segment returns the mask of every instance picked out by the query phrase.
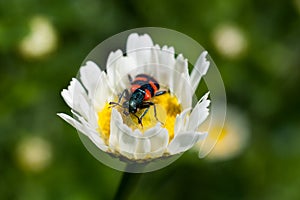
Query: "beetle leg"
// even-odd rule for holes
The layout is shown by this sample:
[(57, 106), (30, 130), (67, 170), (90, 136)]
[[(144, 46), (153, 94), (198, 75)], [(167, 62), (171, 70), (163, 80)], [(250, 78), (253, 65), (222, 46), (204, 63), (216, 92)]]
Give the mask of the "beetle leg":
[(141, 118), (147, 113), (151, 105), (152, 106), (154, 107), (154, 115), (156, 119), (156, 120), (162, 124), (165, 124), (163, 123), (157, 118), (157, 114), (156, 107), (155, 103), (148, 101), (150, 102), (144, 102), (141, 107), (143, 108), (147, 108), (145, 112), (143, 113)]
[(153, 103), (154, 111), (154, 115), (157, 121), (164, 125), (164, 123), (160, 121), (157, 117), (156, 105)]
[(148, 110), (149, 112), (150, 104), (145, 110), (140, 117), (141, 121), (142, 119), (142, 118), (147, 114)]
[(121, 100), (126, 92), (127, 89), (123, 90), (124, 91), (120, 94), (122, 95), (119, 95), (118, 103), (120, 103)]
[[(142, 114), (139, 118), (138, 116), (139, 124), (141, 124), (142, 128), (143, 128), (142, 120), (145, 115), (146, 115), (150, 108), (150, 105), (147, 105), (147, 107), (145, 107), (146, 109)], [(145, 104), (144, 106), (146, 106)]]
[(163, 124), (157, 117), (156, 106), (157, 105), (153, 104), (154, 110), (154, 115), (157, 121), (158, 121), (162, 124)]
[(123, 107), (125, 106), (120, 104), (120, 103), (123, 97), (127, 100), (129, 99), (129, 93), (128, 89), (124, 89), (126, 90), (122, 90), (124, 91), (119, 95), (118, 102), (109, 102), (109, 105), (113, 105), (110, 107), (114, 107), (117, 106), (117, 105), (121, 107), (125, 108), (127, 107)]
[(111, 107), (109, 108), (117, 106), (124, 107), (122, 105), (117, 102), (108, 102), (110, 103), (108, 104), (113, 106), (109, 106)]
[(156, 92), (154, 96), (159, 96), (164, 94), (168, 92), (166, 91), (159, 91), (157, 92)]
[(124, 110), (123, 113), (124, 114), (127, 116), (130, 114), (128, 111)]
[(138, 117), (135, 113), (131, 113), (138, 119), (138, 123), (142, 126), (143, 129), (142, 118)]
[(128, 89), (124, 89), (126, 90), (122, 91), (126, 94), (124, 96), (126, 100), (129, 100), (130, 99), (130, 95)]

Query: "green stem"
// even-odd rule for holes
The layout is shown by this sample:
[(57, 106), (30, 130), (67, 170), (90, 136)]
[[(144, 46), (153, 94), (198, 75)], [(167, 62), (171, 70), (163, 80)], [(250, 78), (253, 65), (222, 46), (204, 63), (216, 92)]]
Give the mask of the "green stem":
[(115, 195), (114, 200), (128, 200), (131, 194), (134, 190), (142, 174), (136, 173), (130, 173), (124, 172), (120, 183), (117, 191)]

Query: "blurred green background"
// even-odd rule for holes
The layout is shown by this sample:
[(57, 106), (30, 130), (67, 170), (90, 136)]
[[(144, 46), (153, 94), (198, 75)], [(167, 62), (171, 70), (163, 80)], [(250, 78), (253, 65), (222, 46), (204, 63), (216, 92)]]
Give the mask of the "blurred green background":
[[(226, 89), (228, 102), (246, 117), (251, 135), (241, 153), (235, 157), (219, 161), (211, 159), (198, 159), (197, 154), (193, 152), (186, 153), (173, 164), (159, 171), (143, 174), (138, 185), (132, 192), (130, 199), (253, 199), (292, 200), (300, 199), (300, 135), (299, 94), (300, 76), (300, 0), (275, 1), (267, 0), (225, 1), (221, 0), (201, 1), (184, 0), (186, 1), (134, 0), (125, 1), (67, 0), (42, 1), (34, 0), (0, 0), (0, 7), (0, 199), (36, 200), (55, 199), (87, 200), (94, 199), (112, 199), (119, 183), (122, 173), (106, 167), (91, 156), (82, 144), (75, 130), (56, 116), (56, 112), (70, 112), (60, 96), (60, 92), (76, 74), (86, 55), (98, 44), (110, 36), (125, 30), (138, 27), (151, 26), (170, 28), (188, 35), (199, 42), (210, 54), (222, 74)], [(51, 44), (43, 43), (43, 36)]]

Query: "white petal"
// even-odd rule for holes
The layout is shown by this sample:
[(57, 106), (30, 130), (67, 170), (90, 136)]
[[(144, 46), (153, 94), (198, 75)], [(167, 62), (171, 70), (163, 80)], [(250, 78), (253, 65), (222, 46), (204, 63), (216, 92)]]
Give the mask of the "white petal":
[[(124, 155), (130, 159), (134, 158), (134, 154), (136, 150), (137, 143), (137, 139), (126, 133), (121, 133), (119, 137), (120, 153)], [(131, 131), (130, 129), (129, 131)]]
[(115, 67), (116, 72), (115, 81), (114, 79), (115, 86), (119, 91), (117, 92), (121, 92), (122, 91), (130, 85), (130, 83), (128, 77), (129, 74), (135, 73), (137, 66), (136, 62), (135, 61), (132, 57), (123, 57), (116, 61), (114, 68)]
[(86, 119), (89, 120), (90, 116), (90, 112), (89, 111), (90, 105), (87, 100), (86, 96), (80, 95), (74, 95), (75, 98), (73, 99), (74, 101), (74, 110), (78, 112), (78, 113)]
[(135, 59), (137, 64), (137, 66), (142, 66), (146, 64), (148, 64), (153, 60), (151, 52), (151, 47), (154, 47), (153, 42), (150, 36), (146, 34), (139, 36), (138, 34), (134, 33), (130, 35), (129, 36), (127, 41), (126, 52), (128, 57), (131, 57)]
[(173, 77), (173, 81), (174, 83), (172, 87), (174, 87), (175, 88), (170, 88), (175, 94), (177, 98), (183, 109), (191, 107), (192, 105), (193, 92), (189, 83), (191, 83), (190, 82), (187, 77), (183, 74), (178, 74), (178, 76), (174, 75)]
[(187, 131), (184, 128), (184, 124), (186, 123), (185, 118), (186, 120), (186, 115), (190, 112), (191, 108), (188, 108), (186, 109), (178, 115), (177, 114), (174, 128), (174, 135), (176, 135), (185, 131)]
[(80, 69), (80, 78), (82, 82), (84, 87), (87, 89), (89, 98), (93, 100), (94, 96), (97, 85), (101, 72), (100, 68), (95, 63), (91, 61), (87, 61), (85, 66), (82, 66)]
[(107, 150), (107, 146), (105, 145), (103, 140), (96, 131), (95, 131), (84, 125), (68, 115), (67, 115), (63, 113), (58, 113), (57, 115), (63, 119), (75, 128), (81, 133), (82, 133), (88, 137), (95, 145), (103, 151), (105, 151)]
[(100, 149), (101, 149), (101, 150), (106, 152), (108, 150), (108, 146), (104, 143), (103, 139), (98, 135), (100, 134), (95, 135), (97, 134), (91, 134), (89, 137), (94, 144)]
[(73, 108), (74, 106), (73, 102), (74, 94), (80, 93), (79, 94), (85, 93), (85, 92), (83, 88), (79, 82), (76, 78), (72, 78), (72, 79), (67, 89), (63, 89), (61, 93), (62, 96), (65, 101), (70, 108)]
[(120, 50), (118, 50), (114, 52), (110, 52), (110, 53), (107, 60), (106, 67), (107, 70), (114, 65), (115, 62), (122, 57), (123, 57), (123, 52)]
[(204, 139), (207, 135), (207, 133), (193, 132), (184, 132), (186, 133), (179, 134), (173, 138), (168, 147), (168, 150), (171, 155), (176, 154), (187, 151), (188, 150), (196, 144), (199, 140)]
[(104, 72), (102, 72), (99, 77), (99, 80), (96, 87), (95, 95), (93, 101), (93, 103), (95, 107), (96, 111), (100, 111), (104, 106), (106, 102), (114, 100), (113, 99), (113, 91), (110, 86), (109, 88), (108, 81), (108, 79), (106, 73)]
[(111, 115), (110, 130), (109, 145), (112, 149), (119, 150), (119, 135), (121, 134), (120, 129), (120, 124), (122, 124), (122, 118), (119, 112), (114, 108), (113, 107)]
[(145, 138), (140, 138), (136, 140), (137, 143), (136, 144), (134, 156), (135, 156), (135, 159), (142, 159), (146, 158), (149, 153), (151, 150), (151, 145), (149, 139)]
[(62, 96), (64, 100), (70, 108), (73, 108), (73, 95), (71, 95), (70, 91), (66, 89), (63, 89), (61, 93), (61, 97)]
[(158, 82), (162, 88), (163, 87), (170, 88), (171, 82), (172, 80), (173, 82), (173, 76), (170, 76), (170, 71), (171, 73), (172, 69), (170, 66), (157, 65), (159, 66), (156, 66), (151, 69), (148, 70), (151, 71), (146, 73), (153, 74), (153, 78), (154, 76)]
[(139, 64), (138, 67), (138, 71), (136, 71), (135, 75), (142, 73), (148, 74), (156, 78), (156, 80), (158, 80), (158, 76), (162, 65), (161, 64), (159, 60), (159, 54), (161, 51), (161, 50), (158, 44), (149, 48), (143, 50), (141, 49), (139, 50), (140, 54), (139, 56), (144, 56), (142, 55), (143, 53), (145, 57), (144, 61), (140, 62), (138, 59), (137, 63)]
[(77, 79), (73, 78), (69, 85), (67, 90), (65, 89), (60, 93), (68, 105), (70, 107), (82, 116), (86, 118), (87, 120), (89, 117), (89, 104), (87, 95), (83, 87), (79, 81)]
[(191, 76), (191, 84), (193, 91), (194, 92), (197, 88), (202, 76), (204, 76), (206, 74), (210, 64), (210, 62), (206, 60), (207, 53), (208, 55), (207, 51), (203, 51), (197, 60), (195, 65), (192, 71)]
[[(81, 113), (79, 113), (72, 109), (71, 111), (73, 115), (74, 116), (82, 123), (86, 126), (92, 129), (93, 130), (97, 130), (99, 126), (98, 125), (98, 118), (97, 111), (95, 110), (93, 105), (89, 104), (86, 106), (85, 112), (86, 114), (82, 116)], [(84, 123), (85, 122), (87, 123)]]
[(89, 134), (84, 131), (86, 131), (83, 127), (83, 125), (73, 118), (68, 115), (64, 113), (58, 113), (56, 114), (60, 117), (75, 128), (79, 131), (87, 135)]
[[(151, 47), (151, 56), (152, 54), (151, 58), (150, 63), (157, 64), (163, 64), (160, 62), (159, 53), (161, 51), (159, 45), (155, 45)], [(152, 66), (152, 67), (156, 68), (153, 66)]]
[(153, 63), (155, 63), (159, 65), (154, 65), (154, 71), (153, 75), (161, 85), (168, 86), (170, 82), (170, 72), (174, 65), (175, 61), (174, 52), (174, 48), (172, 47), (168, 48), (167, 46), (163, 46), (162, 49), (158, 46), (160, 45), (156, 45), (152, 48), (152, 52), (153, 56), (156, 60), (153, 60)]
[(202, 122), (206, 119), (209, 114), (209, 111), (208, 106), (210, 105), (210, 101), (208, 98), (209, 92), (207, 92), (198, 102), (194, 109), (193, 110), (190, 116), (190, 118), (188, 128), (189, 131), (196, 131)]
[(158, 51), (158, 53), (160, 56), (160, 64), (163, 64), (159, 68), (157, 75), (158, 82), (163, 85), (169, 88), (171, 92), (175, 94), (178, 99), (179, 103), (181, 104), (184, 109), (190, 107), (192, 104), (192, 96), (193, 92), (190, 85), (189, 86), (190, 80), (188, 73), (188, 64), (187, 60), (180, 53), (175, 60), (173, 47), (168, 48), (164, 45), (163, 49)]
[(111, 53), (108, 60), (107, 65), (107, 72), (109, 81), (109, 85), (113, 90), (115, 94), (117, 94), (121, 92), (130, 85), (128, 77), (128, 74), (130, 74), (134, 73), (137, 66), (135, 58), (126, 56), (125, 57), (123, 56), (121, 51), (119, 50)]
[(153, 157), (158, 157), (162, 155), (165, 151), (169, 141), (169, 135), (167, 129), (163, 128), (162, 128), (160, 123), (158, 123), (155, 127), (151, 128), (144, 133), (144, 137), (146, 137), (149, 139), (150, 143), (150, 156)]
[(182, 54), (179, 54), (176, 59), (175, 65), (174, 68), (178, 73), (182, 74), (187, 78), (189, 77), (188, 70), (188, 60), (184, 58)]
[(174, 66), (175, 62), (175, 52), (174, 47), (171, 47), (163, 46), (159, 53), (159, 60), (160, 64), (168, 66)]
[(79, 120), (80, 123), (84, 126), (88, 127), (93, 130), (97, 130), (98, 128), (98, 122), (96, 114), (94, 111), (95, 110), (90, 109), (90, 115), (89, 119), (85, 119), (73, 110), (71, 110), (72, 113), (75, 118)]
[(173, 71), (174, 75), (172, 76), (176, 77), (172, 80), (174, 80), (174, 85), (172, 87), (174, 88), (174, 92), (176, 90), (176, 86), (180, 86), (177, 81), (179, 80), (175, 78), (182, 75), (184, 76), (181, 76), (187, 80), (185, 81), (189, 81), (188, 78), (189, 77), (188, 70), (188, 64), (187, 59), (183, 59), (185, 58), (181, 55), (183, 54), (179, 54), (176, 59), (176, 63), (175, 61)]
[(127, 40), (126, 51), (129, 52), (133, 50), (139, 49), (142, 48), (148, 48), (154, 46), (151, 38), (148, 34), (140, 35), (136, 34), (138, 33), (134, 33), (129, 35)]
[(165, 85), (163, 86), (170, 88), (174, 83), (173, 84), (174, 77), (173, 79), (173, 74), (175, 63), (175, 59), (174, 48), (172, 47), (163, 46), (162, 49), (157, 45), (156, 44), (153, 48), (153, 52), (157, 55), (158, 61), (158, 65), (156, 65), (155, 70), (156, 70), (154, 74), (155, 77), (161, 85)]
[(116, 62), (123, 57), (123, 54), (121, 50), (117, 50), (116, 52), (111, 52), (109, 55), (106, 66), (107, 74), (107, 75), (109, 82), (108, 84), (111, 89), (112, 89), (115, 94), (117, 94), (116, 87), (116, 80), (120, 79), (120, 76), (119, 71), (116, 70)]
[(127, 76), (128, 74), (133, 72), (136, 68), (137, 67), (136, 63), (134, 59), (129, 57), (123, 57), (119, 60), (118, 61), (120, 62), (116, 62), (116, 70), (118, 70), (120, 75), (122, 75), (122, 78), (125, 78), (128, 83), (128, 76)]

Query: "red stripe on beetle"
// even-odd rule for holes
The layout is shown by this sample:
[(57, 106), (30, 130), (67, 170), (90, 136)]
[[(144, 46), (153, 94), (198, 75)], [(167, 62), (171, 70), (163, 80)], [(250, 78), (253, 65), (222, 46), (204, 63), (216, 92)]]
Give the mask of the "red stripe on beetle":
[(151, 92), (147, 89), (144, 91), (146, 92), (144, 98), (144, 100), (148, 100), (151, 99)]
[(148, 80), (148, 78), (144, 77), (137, 77), (133, 80), (136, 81), (142, 81), (147, 82)]
[(132, 93), (137, 89), (141, 87), (142, 86), (136, 84), (131, 86), (131, 91)]
[(154, 83), (155, 82), (149, 81), (149, 83), (153, 89), (154, 91), (154, 95), (157, 91), (157, 89), (158, 89)]

